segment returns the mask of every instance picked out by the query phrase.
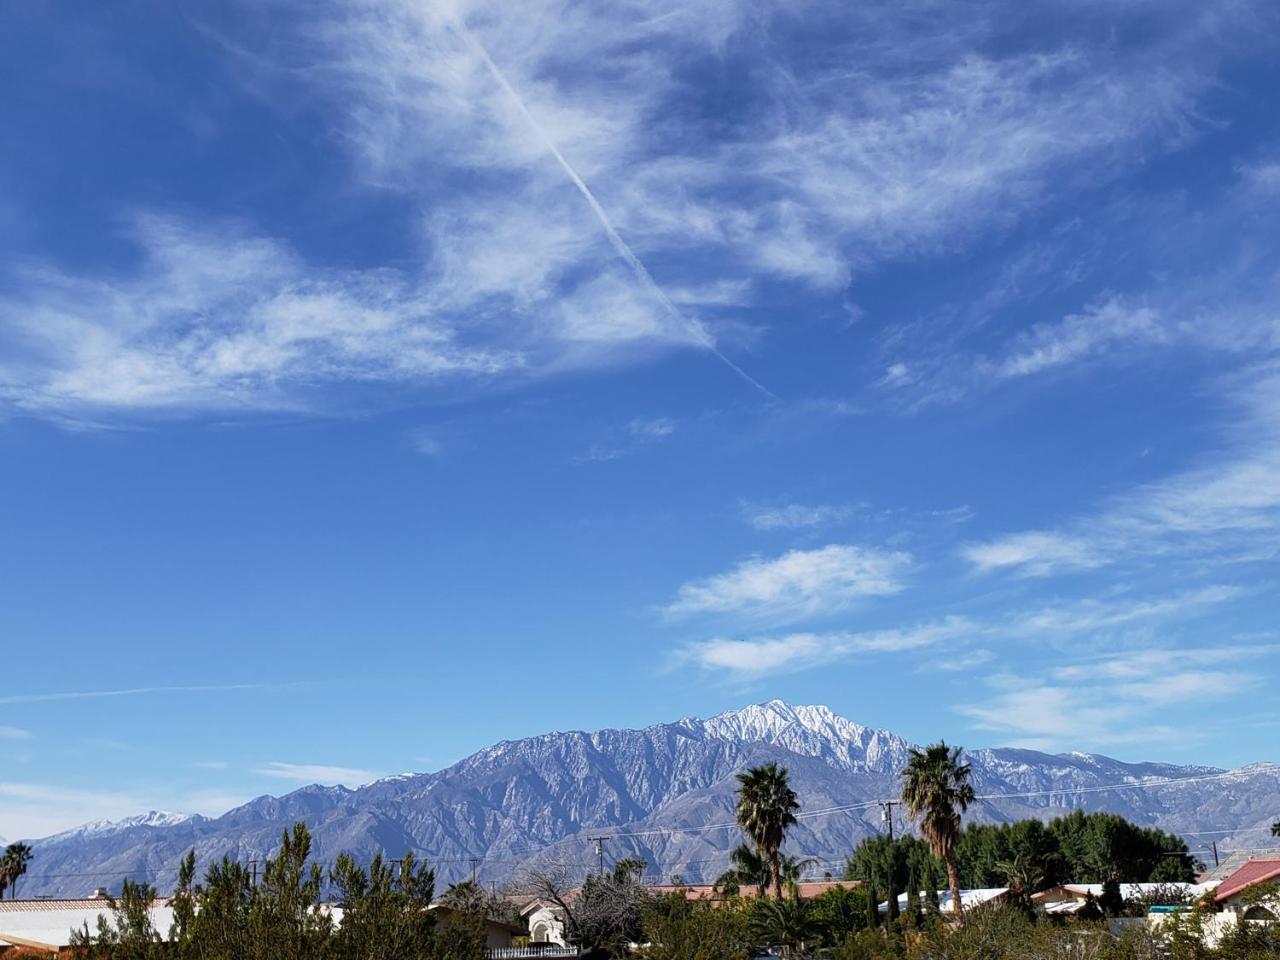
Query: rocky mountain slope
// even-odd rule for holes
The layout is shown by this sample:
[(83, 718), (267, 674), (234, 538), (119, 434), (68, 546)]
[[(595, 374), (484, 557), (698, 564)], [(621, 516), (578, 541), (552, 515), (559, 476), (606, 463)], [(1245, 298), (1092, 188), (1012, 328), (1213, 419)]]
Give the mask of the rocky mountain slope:
[[(495, 745), (436, 773), (393, 777), (356, 788), (308, 786), (281, 797), (262, 796), (216, 818), (154, 812), (114, 823), (96, 822), (37, 842), (23, 895), (83, 895), (97, 887), (118, 888), (125, 875), (170, 889), (180, 855), (194, 847), (202, 864), (225, 855), (245, 862), (269, 857), (286, 825), (304, 819), (312, 829), (317, 857), (328, 862), (344, 849), (366, 859), (380, 849), (395, 857), (410, 849), (434, 862), (443, 881), (469, 875), (474, 865), (481, 880), (505, 881), (533, 860), (555, 860), (584, 869), (595, 863), (593, 837), (605, 836), (606, 857), (639, 856), (650, 864), (647, 878), (696, 880), (713, 877), (726, 866), (726, 852), (741, 838), (733, 825), (734, 773), (755, 763), (775, 761), (787, 767), (803, 805), (800, 821), (790, 834), (789, 851), (816, 860), (813, 872), (840, 872), (848, 852), (860, 839), (881, 829), (878, 799), (893, 797), (911, 743), (892, 733), (858, 725), (821, 706), (792, 706), (773, 700), (705, 719), (687, 719), (637, 730), (553, 733)], [(1225, 850), (1264, 845), (1280, 793), (1280, 767), (1263, 763), (1232, 771), (1161, 764), (1129, 764), (1086, 753), (1052, 755), (1019, 749), (988, 749), (969, 753), (980, 800), (970, 815), (986, 822), (1052, 816), (1076, 808), (1114, 811), (1141, 823), (1180, 832), (1203, 831)]]

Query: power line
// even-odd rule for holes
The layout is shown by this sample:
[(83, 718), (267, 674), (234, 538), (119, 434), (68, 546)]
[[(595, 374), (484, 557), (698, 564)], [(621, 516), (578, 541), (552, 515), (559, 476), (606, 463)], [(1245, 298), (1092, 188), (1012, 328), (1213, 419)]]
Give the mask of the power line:
[[(506, 857), (496, 858), (474, 853), (456, 857), (439, 857), (419, 848), (411, 848), (435, 865), (470, 863), (474, 872), (478, 864), (524, 863), (521, 853), (526, 856), (546, 851), (563, 844), (592, 842), (596, 844), (597, 866), (603, 873), (603, 842), (613, 839), (631, 839), (701, 833), (738, 827), (736, 820), (682, 827), (666, 827), (635, 831), (621, 831), (589, 837), (574, 835), (545, 843), (508, 848)], [(979, 795), (974, 800), (983, 801), (1076, 796), (1118, 791), (1152, 789), (1186, 783), (1213, 782), (1240, 776), (1235, 770), (1220, 773), (1177, 778), (1153, 778), (1120, 784)], [(136, 875), (153, 876), (177, 872), (169, 869), (146, 868), (126, 871), (96, 871), (37, 874), (25, 874), (30, 879), (61, 879)], [(890, 810), (899, 800), (871, 800), (801, 812), (796, 815), (797, 820), (855, 812), (878, 806)], [(689, 865), (726, 859), (730, 854), (726, 853), (720, 856), (699, 860), (675, 861), (672, 866)], [(1177, 834), (1183, 836), (1221, 835), (1242, 832), (1248, 828), (1237, 831), (1206, 831)], [(1274, 849), (1266, 847), (1242, 847), (1232, 851), (1219, 851), (1221, 855)], [(1264, 763), (1256, 766), (1253, 770), (1280, 770), (1280, 764)], [(586, 863), (568, 863), (564, 866), (586, 866)], [(257, 860), (250, 862), (256, 874)]]

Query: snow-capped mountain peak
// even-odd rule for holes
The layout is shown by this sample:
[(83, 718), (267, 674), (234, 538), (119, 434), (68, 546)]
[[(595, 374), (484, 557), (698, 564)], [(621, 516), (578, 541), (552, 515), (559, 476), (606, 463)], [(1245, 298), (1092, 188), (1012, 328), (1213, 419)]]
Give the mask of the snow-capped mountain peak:
[(114, 833), (137, 827), (170, 827), (190, 822), (194, 819), (201, 819), (194, 815), (173, 812), (152, 810), (145, 813), (117, 820), (103, 819), (92, 821), (57, 835), (58, 838), (84, 837)]
[[(357, 789), (309, 786), (279, 797), (262, 796), (215, 819), (154, 811), (121, 821), (101, 821), (34, 843), (47, 879), (27, 878), (31, 892), (55, 894), (117, 883), (123, 870), (149, 872), (160, 890), (171, 889), (182, 854), (194, 848), (202, 867), (231, 851), (241, 860), (269, 858), (289, 824), (306, 820), (324, 857), (345, 850), (363, 858), (410, 849), (432, 850), (444, 881), (465, 875), (469, 859), (480, 855), (483, 879), (505, 880), (520, 863), (534, 856), (582, 858), (586, 836), (610, 835), (609, 855), (641, 857), (667, 875), (706, 880), (716, 875), (739, 837), (732, 831), (699, 828), (731, 819), (738, 773), (754, 764), (774, 762), (787, 769), (803, 808), (813, 812), (788, 833), (789, 853), (839, 862), (864, 837), (878, 832), (876, 801), (894, 795), (912, 743), (890, 731), (859, 725), (820, 705), (792, 705), (775, 699), (703, 719), (691, 718), (644, 728), (549, 733), (491, 746), (437, 773), (385, 778)], [(1093, 754), (1050, 755), (1030, 750), (995, 748), (970, 751), (975, 785), (986, 799), (969, 810), (967, 820), (998, 821), (1058, 815), (1070, 809), (1109, 810), (1141, 823), (1178, 831), (1222, 831), (1222, 844), (1258, 845), (1269, 839), (1280, 769), (1263, 764), (1226, 773), (1211, 768), (1125, 763)]]

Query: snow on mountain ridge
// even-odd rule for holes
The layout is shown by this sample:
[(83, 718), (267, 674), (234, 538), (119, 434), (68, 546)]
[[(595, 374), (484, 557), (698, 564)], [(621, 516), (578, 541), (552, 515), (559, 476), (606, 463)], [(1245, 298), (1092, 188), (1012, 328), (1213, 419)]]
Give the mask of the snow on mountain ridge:
[(46, 839), (58, 839), (105, 834), (118, 832), (136, 827), (168, 827), (203, 819), (203, 817), (182, 813), (152, 810), (147, 812), (118, 820), (112, 820), (104, 818), (92, 821), (55, 835)]

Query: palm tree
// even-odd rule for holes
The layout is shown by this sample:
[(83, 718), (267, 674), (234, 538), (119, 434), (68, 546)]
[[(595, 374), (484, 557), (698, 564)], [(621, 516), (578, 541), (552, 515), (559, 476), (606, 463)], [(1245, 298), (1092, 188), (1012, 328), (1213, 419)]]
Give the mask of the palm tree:
[[(741, 886), (755, 886), (760, 894), (765, 894), (771, 882), (770, 863), (747, 844), (739, 844), (730, 852), (731, 867), (716, 878), (713, 886), (725, 893), (737, 893)], [(779, 872), (784, 883), (798, 881), (802, 873), (817, 862), (811, 859), (799, 859), (780, 853), (779, 860)]]
[(1018, 852), (1010, 859), (1000, 861), (994, 864), (994, 869), (1003, 876), (1006, 883), (1010, 889), (1009, 901), (1028, 911), (1032, 905), (1031, 896), (1039, 890), (1043, 884), (1045, 875), (1044, 867), (1035, 861), (1028, 851), (1023, 850)]
[(976, 797), (970, 781), (971, 771), (970, 765), (960, 763), (961, 747), (948, 747), (944, 741), (922, 749), (912, 748), (906, 768), (902, 772), (902, 799), (911, 817), (919, 820), (922, 833), (934, 855), (945, 861), (954, 912), (961, 911), (959, 878), (954, 845), (960, 831), (962, 814)]
[(776, 898), (782, 899), (782, 877), (780, 851), (788, 827), (796, 822), (795, 813), (800, 807), (795, 792), (789, 787), (787, 770), (772, 763), (751, 768), (737, 776), (739, 783), (736, 813), (739, 826), (753, 843), (759, 856), (768, 862), (770, 878)]
[(0, 898), (7, 887), (12, 890), (12, 896), (16, 899), (17, 880), (25, 873), (32, 854), (31, 847), (27, 844), (19, 842), (8, 845), (0, 857)]
[(758, 909), (754, 911), (751, 923), (758, 938), (769, 945), (781, 947), (781, 957), (786, 958), (805, 955), (806, 942), (813, 938), (815, 927), (810, 904), (800, 898), (793, 886), (790, 897), (760, 901)]

